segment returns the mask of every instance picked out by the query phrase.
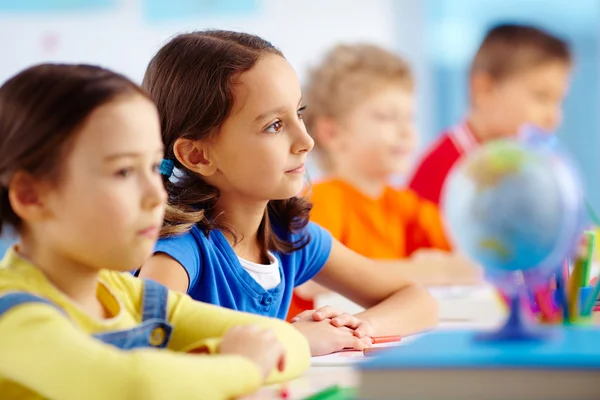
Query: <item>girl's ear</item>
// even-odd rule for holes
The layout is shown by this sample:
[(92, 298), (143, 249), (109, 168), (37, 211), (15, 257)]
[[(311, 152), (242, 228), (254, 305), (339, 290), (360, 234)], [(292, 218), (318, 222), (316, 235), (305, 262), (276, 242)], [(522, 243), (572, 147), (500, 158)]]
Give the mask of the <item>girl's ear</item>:
[(216, 163), (212, 160), (209, 146), (205, 141), (193, 140), (182, 138), (180, 138), (175, 141), (173, 149), (175, 157), (184, 167), (191, 171), (199, 174), (203, 176), (212, 176), (217, 170)]
[(30, 175), (21, 171), (17, 171), (14, 175), (9, 184), (8, 191), (9, 202), (15, 214), (24, 221), (31, 222), (38, 221), (47, 218), (51, 213), (45, 200), (45, 196), (50, 189), (49, 185), (36, 180)]

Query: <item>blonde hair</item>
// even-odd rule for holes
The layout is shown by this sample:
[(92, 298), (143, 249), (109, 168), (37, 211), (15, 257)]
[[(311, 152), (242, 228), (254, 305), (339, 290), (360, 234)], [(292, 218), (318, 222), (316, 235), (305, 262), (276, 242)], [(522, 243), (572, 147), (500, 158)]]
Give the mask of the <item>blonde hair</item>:
[(397, 84), (411, 91), (414, 85), (412, 74), (409, 65), (399, 56), (379, 46), (370, 44), (340, 44), (331, 49), (324, 57), (321, 63), (309, 71), (308, 78), (303, 91), (303, 97), (307, 107), (303, 117), (308, 132), (315, 141), (315, 148), (319, 154), (323, 169), (327, 164), (327, 155), (323, 153), (323, 149), (313, 131), (317, 119), (321, 117), (329, 117), (337, 120), (350, 112), (352, 108), (364, 98), (392, 83)]

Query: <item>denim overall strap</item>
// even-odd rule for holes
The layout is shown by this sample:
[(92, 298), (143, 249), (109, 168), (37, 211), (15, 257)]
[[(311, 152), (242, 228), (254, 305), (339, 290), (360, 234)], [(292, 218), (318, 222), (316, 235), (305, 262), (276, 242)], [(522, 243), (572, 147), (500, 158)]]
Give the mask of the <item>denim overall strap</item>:
[(46, 299), (26, 292), (11, 292), (0, 296), (0, 316), (7, 312), (13, 308), (23, 304), (32, 303), (37, 303), (46, 304), (51, 306), (59, 310), (64, 313), (64, 310), (63, 310), (53, 303)]
[(144, 322), (148, 320), (160, 320), (167, 323), (167, 311), (168, 289), (164, 286), (154, 281), (148, 279), (144, 279), (143, 298), (143, 302), (142, 321)]
[(106, 343), (114, 346), (123, 350), (130, 350), (138, 348), (146, 348), (150, 347), (159, 348), (165, 348), (168, 344), (172, 330), (166, 319), (167, 313), (167, 307), (168, 289), (154, 281), (143, 279), (142, 307), (142, 320), (140, 324), (132, 328), (123, 330), (99, 333), (94, 335), (94, 337)]

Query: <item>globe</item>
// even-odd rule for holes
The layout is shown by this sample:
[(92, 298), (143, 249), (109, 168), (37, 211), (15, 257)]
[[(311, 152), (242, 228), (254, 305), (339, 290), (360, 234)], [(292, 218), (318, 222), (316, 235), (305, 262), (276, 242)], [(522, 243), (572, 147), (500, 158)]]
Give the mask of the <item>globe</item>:
[(581, 218), (583, 207), (581, 186), (576, 171), (564, 156), (553, 146), (545, 146), (539, 141), (498, 140), (481, 146), (478, 150), (461, 160), (452, 171), (445, 187), (443, 197), (443, 210), (448, 230), (457, 247), (482, 266), (488, 279), (507, 293), (515, 293), (526, 279), (530, 285), (545, 284), (574, 248), (582, 229)]
[(543, 332), (528, 325), (525, 317), (521, 310), (522, 300), (528, 293), (523, 289), (543, 285), (547, 287), (550, 278), (573, 252), (583, 230), (584, 200), (582, 186), (575, 168), (552, 136), (534, 130), (530, 130), (518, 136), (518, 140), (498, 140), (484, 145), (458, 162), (451, 172), (443, 191), (443, 211), (449, 235), (458, 248), (482, 266), (487, 279), (509, 297), (509, 316), (504, 326), (496, 332), (482, 333), (477, 338), (484, 340), (529, 340), (549, 337), (548, 331)]

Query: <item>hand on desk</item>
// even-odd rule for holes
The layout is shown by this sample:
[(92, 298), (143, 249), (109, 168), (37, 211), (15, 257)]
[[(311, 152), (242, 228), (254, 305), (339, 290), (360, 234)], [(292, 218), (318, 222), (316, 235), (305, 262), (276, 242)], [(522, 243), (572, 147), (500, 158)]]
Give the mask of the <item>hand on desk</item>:
[(303, 333), (309, 342), (312, 356), (325, 355), (347, 348), (353, 348), (357, 350), (362, 350), (372, 345), (372, 341), (370, 337), (374, 334), (371, 326), (368, 322), (360, 320), (354, 316), (326, 306), (318, 309), (305, 311), (299, 314), (290, 321), (297, 329)]
[(300, 321), (312, 321), (319, 322), (325, 320), (330, 320), (331, 324), (336, 327), (347, 327), (354, 330), (354, 336), (361, 338), (367, 336), (369, 337), (375, 335), (372, 326), (366, 321), (362, 320), (351, 314), (333, 308), (329, 306), (325, 306), (315, 310), (308, 310), (303, 312), (292, 318), (291, 322), (294, 323)]
[(219, 351), (220, 354), (233, 354), (245, 356), (257, 364), (261, 371), (264, 381), (275, 367), (282, 372), (285, 367), (285, 349), (276, 337), (274, 332), (270, 330), (266, 330), (252, 325), (247, 326), (238, 326), (233, 328), (225, 334), (220, 344)]

